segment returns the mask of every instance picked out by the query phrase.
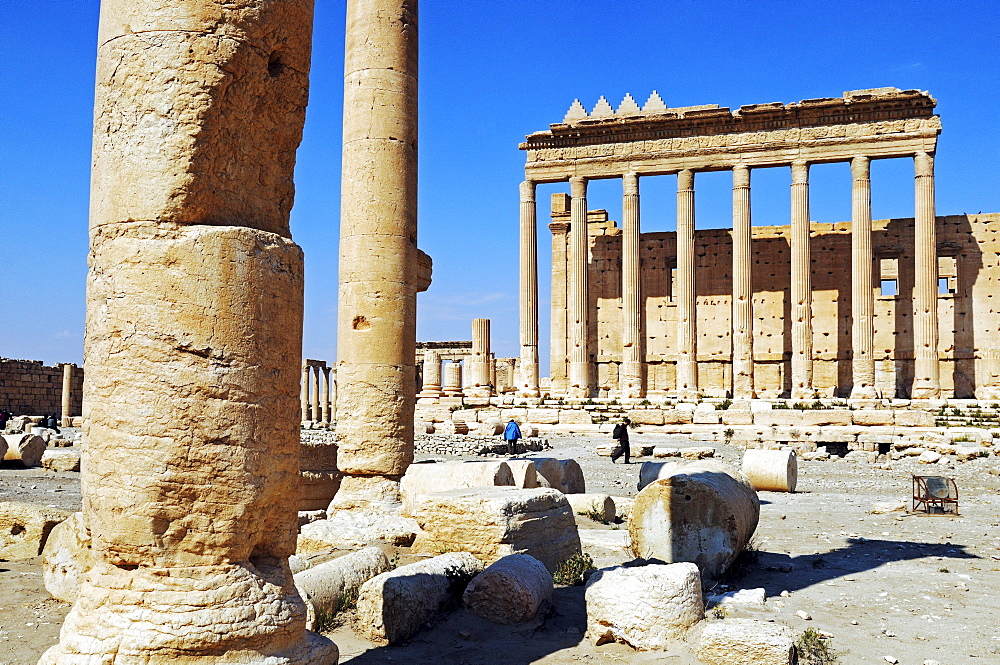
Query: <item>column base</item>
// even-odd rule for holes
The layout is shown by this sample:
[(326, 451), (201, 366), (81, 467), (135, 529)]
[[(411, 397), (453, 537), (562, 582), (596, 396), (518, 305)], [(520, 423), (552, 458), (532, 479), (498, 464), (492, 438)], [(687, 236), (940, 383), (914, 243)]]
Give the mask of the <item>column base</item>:
[(441, 397), (446, 394), (442, 391), (438, 390), (433, 390), (429, 391), (422, 391), (415, 396), (421, 399), (427, 398), (436, 399)]
[(939, 386), (931, 385), (915, 385), (911, 392), (911, 399), (936, 399), (940, 397), (941, 391)]
[(538, 388), (523, 387), (517, 391), (517, 396), (521, 398), (538, 398), (542, 395)]
[(678, 389), (676, 392), (676, 396), (678, 400), (689, 402), (698, 401), (700, 393), (697, 389), (689, 389)]
[(855, 385), (852, 389), (849, 399), (854, 400), (875, 400), (881, 398), (877, 390), (874, 386), (866, 385)]

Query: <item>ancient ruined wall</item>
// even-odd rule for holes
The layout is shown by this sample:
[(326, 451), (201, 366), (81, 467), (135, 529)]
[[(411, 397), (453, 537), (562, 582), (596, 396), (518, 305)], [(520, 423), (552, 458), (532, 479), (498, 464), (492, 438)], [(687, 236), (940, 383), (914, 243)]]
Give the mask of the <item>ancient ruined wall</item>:
[[(62, 366), (44, 366), (42, 361), (18, 360), (0, 358), (0, 409), (5, 409), (19, 415), (61, 415), (61, 405), (64, 371)], [(82, 407), (83, 368), (75, 368), (73, 378), (71, 415), (80, 415)]]
[[(1000, 214), (938, 216), (939, 275), (955, 293), (939, 293), (939, 345), (942, 391), (968, 398), (1000, 372), (1000, 278)], [(914, 219), (892, 219), (873, 221), (876, 382), (883, 395), (908, 397), (913, 378), (913, 351)], [(821, 395), (848, 396), (851, 386), (851, 223), (812, 224), (812, 252), (814, 384)], [(788, 226), (758, 226), (753, 228), (754, 339), (756, 387), (761, 396), (777, 397), (791, 388), (790, 246)], [(732, 257), (730, 229), (707, 229), (696, 232), (697, 353), (701, 391), (707, 395), (723, 395), (730, 382)], [(675, 233), (644, 233), (641, 238), (641, 274), (644, 303), (648, 391), (675, 391), (676, 333), (676, 307), (673, 301), (673, 271), (676, 266)], [(589, 274), (592, 304), (598, 314), (593, 318), (591, 334), (600, 395), (617, 388), (617, 367), (621, 360), (621, 231), (610, 222), (591, 219), (591, 261)], [(882, 294), (881, 281), (895, 279), (895, 294)]]

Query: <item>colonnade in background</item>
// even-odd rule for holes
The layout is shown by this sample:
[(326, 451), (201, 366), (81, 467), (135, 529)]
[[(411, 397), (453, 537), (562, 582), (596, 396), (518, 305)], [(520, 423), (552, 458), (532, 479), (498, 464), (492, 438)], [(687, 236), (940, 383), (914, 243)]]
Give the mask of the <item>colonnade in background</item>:
[(302, 421), (314, 421), (330, 423), (336, 421), (336, 369), (327, 366), (325, 361), (311, 360), (306, 360), (302, 368), (301, 392), (300, 396)]
[[(568, 257), (554, 256), (566, 243), (558, 236), (553, 241), (553, 260), (562, 259), (567, 267), (565, 324), (553, 317), (553, 341), (566, 344), (568, 365), (567, 396), (589, 398), (594, 392), (594, 353), (588, 338), (590, 315), (588, 287), (587, 178), (570, 176), (570, 222), (550, 225), (554, 236), (569, 233)], [(915, 153), (915, 244), (914, 329), (915, 374), (912, 398), (930, 398), (939, 396), (937, 295), (938, 283), (933, 154)], [(873, 267), (870, 168), (870, 157), (859, 155), (851, 158), (852, 188), (852, 399), (879, 398), (875, 385)], [(800, 400), (814, 397), (809, 190), (809, 161), (797, 160), (787, 165), (791, 168), (791, 398)], [(732, 382), (729, 393), (736, 399), (754, 398), (753, 261), (750, 165), (733, 165), (732, 262)], [(645, 334), (642, 313), (639, 200), (641, 173), (623, 173), (621, 300), (622, 304), (619, 397), (642, 398), (646, 391)], [(700, 170), (718, 170), (709, 167), (677, 170), (676, 345), (676, 396), (688, 399), (698, 396), (695, 231), (695, 174)], [(520, 185), (520, 354), (519, 395), (526, 397), (539, 397), (536, 182), (527, 179)]]

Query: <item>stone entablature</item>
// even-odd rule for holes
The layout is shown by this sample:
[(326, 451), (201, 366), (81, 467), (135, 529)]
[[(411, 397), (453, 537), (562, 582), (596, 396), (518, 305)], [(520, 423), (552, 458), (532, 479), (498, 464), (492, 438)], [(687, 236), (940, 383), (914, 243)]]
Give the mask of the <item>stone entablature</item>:
[(888, 88), (871, 91), (852, 91), (839, 98), (812, 99), (786, 105), (780, 103), (747, 105), (734, 112), (713, 105), (683, 109), (668, 109), (658, 112), (581, 118), (572, 122), (553, 124), (548, 131), (533, 133), (519, 147), (527, 152), (526, 177), (536, 182), (558, 182), (573, 176), (589, 178), (616, 178), (629, 171), (642, 175), (661, 175), (688, 169), (696, 171), (727, 170), (740, 163), (752, 167), (782, 166), (799, 160), (814, 163), (847, 161), (860, 154), (873, 159), (912, 156), (919, 152), (933, 153), (941, 127), (940, 118), (932, 113), (936, 102), (927, 92)]

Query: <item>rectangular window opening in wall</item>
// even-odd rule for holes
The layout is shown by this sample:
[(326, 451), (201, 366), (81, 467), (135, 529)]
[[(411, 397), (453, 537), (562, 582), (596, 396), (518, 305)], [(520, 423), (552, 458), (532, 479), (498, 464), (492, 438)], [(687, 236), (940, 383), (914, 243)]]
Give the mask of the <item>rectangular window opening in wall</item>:
[(939, 295), (944, 295), (954, 293), (954, 290), (949, 288), (949, 279), (946, 277), (939, 277), (938, 280)]
[(894, 296), (898, 295), (897, 284), (897, 279), (882, 279), (880, 282), (880, 295), (885, 296)]
[(669, 302), (675, 302), (675, 296), (677, 288), (677, 268), (671, 268), (670, 275)]
[(938, 273), (939, 295), (955, 295), (957, 287), (957, 258), (953, 256), (942, 256), (938, 258)]
[(880, 296), (898, 296), (898, 258), (879, 258), (878, 265), (880, 288)]

